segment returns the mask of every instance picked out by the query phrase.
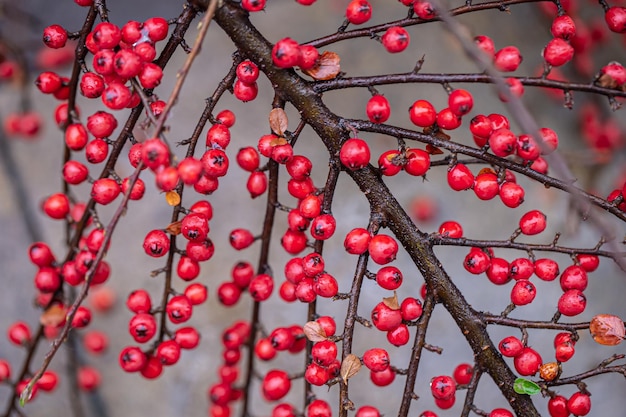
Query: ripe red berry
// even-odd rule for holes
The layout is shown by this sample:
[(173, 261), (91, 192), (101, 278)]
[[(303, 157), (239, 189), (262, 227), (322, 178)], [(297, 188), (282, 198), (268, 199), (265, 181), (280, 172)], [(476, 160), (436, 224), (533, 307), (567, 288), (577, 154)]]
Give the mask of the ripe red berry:
[(241, 250), (246, 248), (250, 246), (254, 241), (254, 236), (249, 230), (245, 229), (236, 229), (231, 232), (229, 239), (231, 246), (237, 250)]
[(515, 284), (511, 291), (511, 302), (516, 305), (519, 306), (525, 305), (531, 303), (534, 299), (536, 295), (536, 289), (534, 285), (528, 280), (518, 280)]
[(394, 290), (400, 287), (402, 283), (403, 277), (401, 272), (398, 268), (391, 266), (380, 268), (380, 270), (376, 273), (376, 280), (379, 285), (383, 288), (389, 290)]
[(586, 306), (586, 298), (582, 291), (576, 289), (572, 289), (564, 292), (564, 294), (559, 298), (558, 303), (558, 309), (560, 313), (566, 316), (575, 316), (581, 313), (585, 310)]
[(47, 198), (44, 202), (42, 206), (44, 213), (53, 219), (64, 219), (69, 213), (70, 208), (69, 204), (69, 200), (65, 194), (60, 193), (56, 193)]
[(497, 175), (491, 172), (484, 172), (478, 174), (475, 178), (474, 182), (473, 189), (477, 197), (482, 200), (489, 200), (495, 197), (500, 192), (500, 187)]
[(384, 265), (395, 260), (398, 250), (398, 245), (395, 239), (389, 235), (379, 234), (371, 238), (368, 247), (369, 253), (372, 260), (379, 265)]
[(247, 182), (246, 187), (250, 194), (251, 198), (255, 198), (265, 193), (267, 186), (268, 182), (267, 177), (265, 173), (260, 171), (255, 171), (250, 174)]
[(167, 340), (160, 343), (157, 347), (155, 352), (155, 356), (162, 364), (167, 366), (177, 363), (180, 357), (181, 353), (181, 349), (175, 340)]
[(370, 148), (364, 140), (357, 138), (352, 138), (345, 141), (342, 146), (340, 152), (340, 159), (343, 165), (354, 171), (365, 167), (369, 163), (370, 157)]
[(409, 115), (411, 122), (420, 127), (428, 127), (434, 124), (437, 117), (437, 113), (433, 105), (429, 102), (425, 100), (418, 100), (413, 103), (409, 109)]
[(86, 130), (84, 126), (80, 123), (76, 123), (68, 126), (65, 132), (65, 142), (68, 147), (72, 150), (77, 151), (82, 150), (86, 145), (88, 141), (88, 135)]
[(448, 97), (448, 106), (452, 112), (456, 115), (460, 117), (468, 113), (472, 110), (473, 104), (473, 98), (471, 94), (466, 90), (461, 89), (457, 89), (452, 91)]
[(456, 391), (456, 384), (453, 378), (447, 375), (440, 375), (432, 378), (430, 383), (431, 393), (435, 399), (443, 400), (447, 400), (454, 396)]
[(524, 190), (521, 186), (516, 183), (508, 181), (506, 181), (500, 186), (499, 195), (502, 202), (508, 207), (513, 208), (517, 207), (523, 203), (525, 194)]
[(374, 385), (379, 386), (387, 386), (391, 384), (394, 380), (396, 375), (392, 368), (388, 367), (385, 371), (377, 372), (370, 371), (370, 379)]
[(400, 152), (397, 150), (389, 150), (380, 155), (378, 159), (378, 163), (379, 169), (382, 174), (386, 176), (393, 176), (397, 174), (401, 171), (403, 167), (400, 162), (402, 162)]
[(467, 166), (462, 163), (458, 163), (451, 167), (448, 171), (447, 176), (447, 180), (449, 185), (452, 189), (456, 191), (460, 191), (469, 189), (473, 186), (474, 182), (474, 176)]
[(337, 357), (338, 351), (336, 343), (329, 340), (323, 340), (314, 344), (311, 351), (311, 355), (314, 362), (321, 366), (326, 367), (330, 366), (334, 362)]
[(147, 31), (148, 36), (152, 42), (157, 42), (163, 40), (167, 37), (168, 29), (168, 24), (167, 20), (161, 17), (151, 17), (146, 20), (143, 24), (143, 29)]
[(437, 13), (435, 9), (432, 4), (428, 1), (424, 0), (415, 0), (413, 3), (413, 9), (415, 13), (420, 19), (427, 20), (431, 20), (437, 17)]
[(496, 68), (500, 71), (505, 72), (510, 72), (514, 71), (518, 68), (522, 61), (522, 57), (517, 47), (513, 46), (508, 46), (501, 49), (495, 53), (494, 60), (494, 64)]
[(573, 58), (574, 54), (574, 49), (567, 41), (560, 38), (554, 38), (547, 44), (543, 51), (543, 56), (547, 64), (557, 67), (561, 66), (568, 62)]
[(508, 336), (501, 340), (498, 346), (498, 348), (501, 354), (506, 357), (515, 357), (522, 353), (524, 347), (521, 341), (517, 337), (513, 336)]
[(272, 50), (272, 57), (274, 65), (280, 68), (291, 68), (297, 65), (301, 55), (299, 44), (294, 40), (290, 38), (284, 38), (275, 44)]
[(514, 366), (516, 370), (520, 375), (524, 376), (528, 376), (535, 375), (539, 368), (542, 364), (542, 359), (540, 355), (533, 349), (529, 347), (524, 347), (520, 353), (514, 357)]
[(551, 259), (545, 258), (537, 259), (534, 263), (534, 271), (537, 276), (541, 279), (547, 281), (551, 281), (555, 279), (559, 274), (559, 268), (558, 263)]
[(376, 305), (372, 311), (371, 316), (372, 322), (377, 329), (383, 331), (389, 331), (394, 329), (402, 323), (402, 317), (401, 310), (394, 310), (389, 307), (382, 302), (381, 302)]
[(256, 82), (248, 84), (243, 82), (239, 79), (235, 81), (233, 89), (233, 93), (236, 98), (243, 102), (253, 101), (258, 95), (258, 86)]
[(256, 64), (249, 60), (244, 60), (237, 66), (236, 70), (236, 74), (238, 79), (245, 83), (255, 83), (259, 76), (259, 70)]
[(467, 271), (475, 275), (480, 274), (486, 272), (489, 267), (491, 262), (491, 258), (485, 251), (478, 248), (472, 248), (464, 260), (464, 266)]
[(551, 27), (551, 32), (554, 37), (563, 39), (568, 40), (576, 35), (576, 28), (574, 20), (568, 15), (564, 14), (556, 17), (553, 21)]
[(166, 306), (166, 312), (171, 322), (175, 324), (181, 323), (186, 321), (190, 319), (192, 314), (192, 304), (188, 298), (184, 295), (179, 295), (171, 297)]
[(267, 401), (277, 401), (284, 397), (289, 391), (291, 387), (291, 382), (288, 375), (285, 371), (275, 369), (268, 372), (263, 379), (261, 389), (262, 387), (262, 394)]
[(578, 416), (583, 416), (587, 415), (590, 411), (591, 407), (591, 401), (589, 395), (581, 392), (576, 392), (571, 396), (567, 402), (567, 408), (573, 415)]
[(336, 222), (334, 217), (330, 214), (322, 214), (312, 219), (310, 228), (310, 232), (312, 237), (317, 240), (326, 240), (330, 238), (334, 234), (336, 227)]
[(66, 43), (68, 38), (67, 31), (60, 25), (55, 24), (45, 28), (43, 32), (43, 41), (46, 46), (50, 48), (55, 49), (63, 48)]
[(454, 369), (453, 377), (457, 384), (463, 385), (468, 384), (471, 380), (474, 368), (470, 364), (466, 363), (461, 363)]
[(80, 389), (87, 392), (92, 391), (97, 388), (100, 384), (101, 380), (100, 372), (96, 369), (92, 367), (87, 366), (83, 366), (78, 369), (78, 373), (77, 377), (79, 390)]
[(119, 184), (114, 179), (108, 178), (102, 178), (97, 180), (93, 182), (91, 193), (91, 197), (99, 204), (105, 205), (109, 204), (116, 199), (121, 192), (121, 188)]
[(274, 284), (273, 280), (271, 276), (266, 274), (259, 274), (251, 280), (249, 285), (248, 290), (253, 299), (258, 302), (268, 299), (271, 294), (273, 290)]
[(19, 346), (28, 344), (32, 339), (31, 332), (29, 326), (24, 322), (19, 321), (10, 325), (7, 332), (8, 337), (11, 342)]
[(509, 129), (504, 128), (493, 131), (490, 136), (488, 140), (490, 148), (495, 155), (501, 157), (505, 157), (515, 152), (517, 144), (517, 138)]
[(452, 130), (456, 129), (461, 126), (462, 121), (461, 117), (457, 115), (449, 108), (444, 108), (437, 114), (436, 119), (437, 125), (442, 129), (448, 130)]
[(531, 210), (522, 216), (519, 222), (519, 226), (522, 233), (526, 235), (533, 235), (538, 234), (545, 230), (547, 225), (546, 218), (545, 214), (538, 210)]
[(123, 349), (120, 353), (119, 357), (119, 361), (120, 365), (124, 371), (129, 372), (136, 372), (140, 371), (145, 367), (147, 363), (147, 359), (146, 355), (142, 352), (140, 348), (132, 346), (128, 346)]
[(502, 258), (492, 257), (489, 268), (487, 269), (486, 274), (489, 280), (493, 283), (497, 285), (503, 285), (509, 282), (511, 278), (509, 273), (510, 269), (509, 264), (506, 260)]
[(148, 341), (156, 334), (157, 326), (156, 320), (153, 315), (145, 313), (139, 313), (132, 318), (129, 323), (129, 332), (136, 342), (140, 343), (144, 343)]
[(369, 369), (374, 372), (381, 372), (387, 369), (390, 364), (390, 360), (389, 355), (385, 349), (379, 348), (373, 348), (364, 352), (363, 357), (363, 364)]
[(404, 50), (409, 45), (410, 39), (408, 32), (402, 27), (398, 26), (393, 26), (384, 33), (381, 38), (382, 43), (386, 50), (391, 53), (398, 53)]
[(312, 401), (309, 405), (307, 409), (306, 417), (332, 417), (332, 409), (330, 405), (325, 401), (320, 399), (317, 399)]
[(356, 25), (365, 23), (371, 18), (372, 12), (372, 7), (370, 3), (366, 0), (352, 0), (346, 8), (346, 17), (349, 22)]
[(607, 25), (612, 32), (619, 33), (626, 33), (626, 7), (620, 6), (614, 6), (607, 9), (605, 13), (605, 21)]
[(231, 306), (237, 303), (241, 295), (242, 290), (234, 283), (230, 282), (224, 282), (218, 287), (217, 292), (218, 299), (223, 305), (227, 306)]
[(509, 274), (512, 279), (516, 280), (529, 279), (532, 275), (534, 271), (534, 263), (527, 258), (517, 258), (510, 263), (509, 270)]
[[(387, 99), (382, 95), (377, 94), (371, 97), (368, 101), (366, 108), (366, 113), (370, 121), (374, 123), (383, 123), (388, 120), (391, 111), (389, 103)], [(366, 0), (355, 0), (353, 1), (361, 2)]]
[(488, 417), (514, 417), (513, 413), (512, 413), (508, 410), (501, 408), (495, 408), (497, 409), (493, 409), (489, 414)]
[(378, 409), (372, 406), (369, 406), (365, 405), (367, 406), (362, 406), (358, 408), (355, 414), (355, 417), (380, 417), (381, 415)]
[(592, 272), (596, 270), (599, 265), (600, 260), (598, 256), (594, 255), (586, 254), (577, 254), (576, 259), (579, 265), (587, 272)]
[(483, 35), (479, 35), (474, 38), (474, 42), (478, 48), (486, 54), (490, 59), (494, 57), (495, 53), (495, 46), (493, 41), (490, 37)]
[(548, 410), (551, 417), (566, 417), (570, 416), (570, 412), (567, 407), (567, 398), (559, 395), (555, 395), (555, 396), (551, 398), (548, 402)]

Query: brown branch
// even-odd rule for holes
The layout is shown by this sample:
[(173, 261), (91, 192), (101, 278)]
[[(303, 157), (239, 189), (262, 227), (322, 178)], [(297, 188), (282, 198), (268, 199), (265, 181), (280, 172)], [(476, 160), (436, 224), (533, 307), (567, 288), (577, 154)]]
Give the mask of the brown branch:
[[(432, 249), (427, 242), (427, 236), (418, 230), (377, 174), (373, 167), (369, 166), (361, 170), (348, 172), (369, 200), (371, 206), (383, 214), (388, 226), (398, 239), (425, 278), (428, 286), (442, 302), (460, 327), (476, 356), (477, 363), (489, 373), (503, 394), (510, 402), (516, 413), (530, 417), (539, 416), (530, 398), (518, 394), (513, 390), (514, 374), (503, 360), (490, 339), (485, 327), (441, 266)], [(234, 5), (225, 2), (217, 11), (215, 18), (217, 22), (241, 51), (261, 68), (286, 101), (291, 102), (322, 140), (332, 156), (339, 152), (342, 142), (349, 137), (349, 133), (341, 119), (327, 108), (308, 83), (303, 80), (292, 71), (279, 70), (272, 64), (271, 53), (272, 45), (253, 27), (245, 13)], [(347, 390), (342, 387), (340, 393), (341, 400), (347, 400)]]
[(422, 315), (417, 322), (417, 329), (408, 369), (406, 381), (401, 403), (399, 410), (398, 415), (403, 416), (409, 415), (409, 409), (414, 396), (415, 383), (422, 353), (422, 349), (426, 346), (425, 340), (426, 334), (432, 313), (436, 304), (434, 296), (431, 292), (427, 292), (424, 302)]
[[(363, 37), (370, 37), (374, 34), (387, 30), (391, 27), (398, 26), (407, 27), (442, 20), (438, 18), (427, 20), (423, 20), (419, 18), (409, 17), (406, 18), (368, 27), (356, 29), (351, 31), (339, 31), (334, 34), (316, 39), (307, 43), (317, 48), (348, 39)], [(475, 4), (468, 4), (449, 10), (452, 15), (460, 15), (483, 10), (497, 9), (502, 10), (508, 10), (508, 6), (517, 4), (530, 3), (534, 3), (548, 0), (506, 0), (502, 1), (492, 1)]]
[(479, 314), (482, 320), (486, 324), (495, 324), (505, 326), (520, 328), (520, 329), (529, 328), (549, 330), (559, 330), (573, 332), (580, 330), (584, 330), (589, 328), (589, 322), (577, 323), (557, 323), (549, 321), (535, 321), (516, 319), (480, 312)]
[[(333, 90), (361, 87), (366, 88), (372, 86), (411, 83), (474, 83), (495, 84), (497, 77), (482, 73), (452, 74), (437, 74), (408, 72), (409, 73), (368, 76), (339, 78), (331, 80), (315, 82), (314, 90), (320, 93)], [(553, 80), (540, 77), (531, 77), (515, 76), (510, 78), (518, 79), (523, 85), (556, 89), (567, 91), (577, 91), (612, 97), (626, 97), (626, 91), (611, 89), (598, 86), (591, 83), (587, 84)]]

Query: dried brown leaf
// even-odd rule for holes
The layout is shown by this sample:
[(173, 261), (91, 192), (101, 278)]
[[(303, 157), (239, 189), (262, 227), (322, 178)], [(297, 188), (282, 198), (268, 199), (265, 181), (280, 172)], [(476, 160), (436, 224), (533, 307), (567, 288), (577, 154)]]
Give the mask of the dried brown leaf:
[(589, 329), (592, 337), (599, 344), (611, 346), (621, 343), (625, 336), (626, 330), (623, 321), (618, 316), (605, 314), (601, 314), (593, 317), (590, 323)]
[(489, 167), (484, 167), (486, 168), (482, 168), (477, 175), (486, 174), (490, 173), (491, 174), (497, 175), (496, 171), (493, 169)]
[(181, 198), (179, 194), (175, 191), (168, 191), (165, 196), (166, 200), (167, 203), (171, 206), (176, 206), (180, 204), (181, 200)]
[(360, 359), (356, 355), (352, 354), (348, 354), (341, 364), (340, 374), (345, 384), (347, 384), (347, 380), (356, 374), (360, 369), (362, 365)]
[(283, 136), (288, 127), (288, 120), (287, 116), (285, 112), (282, 108), (274, 108), (270, 111), (269, 118), (269, 122), (271, 130), (278, 136)]
[(49, 307), (46, 311), (44, 311), (40, 317), (40, 323), (44, 326), (57, 327), (61, 325), (65, 322), (66, 318), (67, 311), (65, 307), (60, 304), (56, 303)]
[(383, 298), (383, 303), (388, 307), (393, 310), (398, 310), (400, 309), (400, 305), (398, 299), (396, 291), (394, 291), (394, 296), (390, 297)]
[(327, 336), (323, 328), (318, 322), (314, 321), (308, 321), (303, 327), (303, 331), (308, 340), (312, 342), (317, 342), (327, 340)]
[(336, 78), (341, 71), (340, 64), (340, 58), (338, 54), (329, 51), (325, 51), (320, 55), (316, 64), (311, 69), (303, 70), (304, 73), (316, 80), (328, 80)]
[(436, 155), (443, 154), (443, 151), (440, 149), (430, 144), (427, 144), (425, 149), (427, 153), (428, 153), (431, 155)]
[(179, 235), (181, 232), (182, 225), (182, 221), (177, 221), (168, 225), (165, 230), (171, 235)]

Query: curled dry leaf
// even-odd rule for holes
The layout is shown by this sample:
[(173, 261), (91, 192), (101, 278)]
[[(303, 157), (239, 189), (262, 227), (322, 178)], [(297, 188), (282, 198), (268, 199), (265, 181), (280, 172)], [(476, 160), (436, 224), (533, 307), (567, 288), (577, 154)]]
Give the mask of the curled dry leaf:
[(319, 57), (315, 65), (311, 69), (303, 70), (304, 73), (316, 80), (330, 80), (336, 78), (340, 71), (340, 58), (338, 54), (328, 51), (324, 51)]
[(61, 325), (65, 322), (66, 318), (67, 312), (66, 308), (56, 302), (55, 304), (51, 305), (48, 309), (44, 311), (40, 317), (40, 323), (44, 326), (57, 327)]
[(441, 149), (434, 146), (430, 144), (427, 144), (425, 149), (428, 154), (432, 155), (436, 155), (443, 154), (443, 152)]
[(176, 206), (180, 204), (181, 200), (181, 198), (179, 194), (175, 191), (168, 191), (166, 194), (165, 199), (166, 197), (166, 202), (171, 206)]
[(493, 168), (489, 167), (485, 167), (480, 170), (477, 175), (486, 174), (492, 174), (497, 175), (497, 173)]
[(269, 118), (269, 122), (271, 130), (278, 136), (283, 136), (288, 127), (288, 120), (287, 116), (285, 112), (282, 108), (274, 108), (270, 111)]
[(303, 331), (308, 340), (312, 342), (318, 342), (323, 341), (327, 339), (327, 335), (322, 327), (318, 322), (314, 321), (308, 321), (303, 327)]
[(340, 374), (342, 378), (344, 383), (347, 383), (347, 380), (356, 374), (360, 369), (362, 365), (360, 359), (356, 355), (352, 354), (348, 354), (341, 364)]
[(605, 314), (601, 314), (593, 317), (590, 323), (589, 329), (592, 337), (599, 344), (611, 346), (621, 343), (624, 338), (626, 333), (624, 323), (619, 316)]
[(388, 307), (393, 310), (398, 310), (400, 309), (400, 305), (398, 299), (396, 291), (394, 291), (394, 295), (391, 297), (387, 297), (383, 298), (383, 303)]
[(180, 234), (181, 232), (182, 224), (182, 220), (179, 220), (168, 225), (165, 230), (168, 233), (175, 236)]

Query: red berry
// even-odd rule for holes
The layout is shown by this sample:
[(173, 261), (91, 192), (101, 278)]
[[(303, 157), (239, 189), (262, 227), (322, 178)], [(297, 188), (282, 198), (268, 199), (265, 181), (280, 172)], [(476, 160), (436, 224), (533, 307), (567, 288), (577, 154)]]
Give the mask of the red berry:
[(233, 93), (235, 97), (241, 101), (246, 102), (254, 100), (258, 94), (258, 87), (256, 82), (249, 84), (245, 83), (240, 80), (236, 80), (233, 89)]
[(497, 285), (501, 285), (505, 284), (509, 282), (511, 278), (509, 274), (510, 269), (509, 264), (505, 259), (501, 258), (492, 257), (490, 265), (486, 272), (488, 279), (493, 283)]
[(538, 234), (545, 230), (547, 224), (546, 221), (546, 217), (543, 213), (538, 210), (533, 210), (524, 214), (521, 218), (519, 222), (519, 226), (523, 234), (528, 235), (533, 235)]
[(140, 343), (144, 343), (150, 340), (156, 333), (157, 328), (157, 324), (155, 319), (153, 315), (144, 313), (139, 313), (132, 318), (129, 323), (129, 332), (136, 342)]
[(462, 121), (461, 117), (457, 115), (449, 108), (444, 108), (437, 114), (436, 119), (437, 125), (442, 129), (448, 130), (452, 130), (456, 129), (461, 125)]
[(561, 66), (568, 62), (573, 58), (574, 54), (574, 49), (567, 41), (560, 38), (554, 38), (547, 44), (543, 51), (543, 56), (547, 64), (552, 66), (557, 67)]
[(495, 155), (501, 157), (505, 157), (515, 152), (517, 144), (517, 138), (509, 129), (504, 128), (493, 131), (488, 140), (490, 148)]
[(535, 267), (533, 262), (527, 258), (517, 258), (510, 263), (509, 270), (509, 274), (512, 279), (517, 280), (528, 279), (532, 276)]
[(323, 340), (314, 344), (311, 351), (311, 355), (315, 363), (323, 367), (328, 367), (336, 360), (338, 351), (336, 343), (329, 340)]
[(478, 174), (475, 178), (473, 189), (477, 197), (482, 200), (489, 200), (495, 197), (500, 192), (500, 187), (497, 175), (491, 172), (486, 172)]
[(410, 39), (408, 32), (402, 27), (398, 26), (393, 26), (384, 33), (381, 38), (382, 43), (386, 50), (391, 53), (398, 53), (404, 50), (409, 45)]
[(534, 299), (536, 295), (536, 289), (534, 285), (528, 280), (518, 280), (515, 284), (511, 291), (511, 302), (516, 305), (519, 306), (525, 305), (531, 303)]
[(312, 401), (309, 405), (307, 409), (306, 417), (332, 417), (332, 409), (330, 405), (325, 401), (320, 399), (317, 399)]
[(501, 186), (499, 191), (499, 195), (502, 201), (506, 206), (511, 208), (515, 208), (522, 204), (524, 200), (525, 193), (523, 188), (518, 184), (513, 182), (505, 181)]
[(53, 219), (64, 219), (69, 213), (70, 208), (69, 205), (69, 200), (65, 194), (60, 193), (56, 193), (47, 198), (44, 202), (42, 206), (44, 213)]
[(371, 18), (372, 12), (372, 7), (370, 3), (366, 0), (352, 0), (346, 8), (346, 17), (349, 22), (356, 25), (362, 24), (366, 22)]
[(447, 400), (455, 396), (456, 388), (456, 384), (453, 378), (446, 375), (438, 376), (432, 378), (430, 382), (431, 393), (435, 399), (443, 400)]
[(281, 370), (274, 369), (268, 372), (263, 379), (262, 384), (262, 391), (264, 398), (268, 401), (277, 401), (284, 397), (289, 391), (291, 387), (291, 382), (287, 373)]
[(54, 49), (64, 48), (68, 38), (67, 31), (60, 25), (55, 24), (45, 28), (43, 32), (43, 41), (47, 47)]
[(416, 176), (424, 176), (430, 167), (430, 156), (427, 152), (420, 149), (408, 149), (406, 152), (406, 157), (407, 161), (403, 168), (408, 174)]
[(147, 31), (148, 36), (152, 42), (157, 42), (163, 40), (167, 37), (168, 29), (168, 24), (167, 20), (161, 17), (151, 17), (146, 20), (143, 24), (143, 28)]
[(452, 189), (456, 191), (460, 191), (469, 189), (473, 186), (474, 182), (474, 176), (467, 166), (462, 163), (458, 163), (448, 170), (447, 176), (447, 180), (449, 185)]
[(470, 364), (466, 363), (462, 363), (457, 366), (454, 371), (453, 377), (457, 384), (464, 385), (469, 384), (473, 373), (473, 368)]
[(543, 258), (544, 259), (539, 259), (534, 262), (534, 271), (537, 276), (541, 279), (547, 281), (551, 281), (555, 279), (559, 274), (559, 267), (557, 263), (551, 259)]
[(363, 353), (363, 362), (365, 366), (369, 369), (374, 372), (380, 372), (384, 371), (389, 367), (390, 363), (390, 359), (388, 354), (385, 349), (377, 348), (372, 348)]
[(473, 98), (471, 94), (466, 90), (461, 89), (457, 89), (452, 91), (448, 97), (448, 106), (452, 112), (456, 115), (460, 117), (468, 113), (472, 110), (473, 104)]
[(610, 30), (616, 33), (626, 33), (626, 7), (620, 6), (614, 6), (607, 9), (605, 13), (605, 21)]
[(522, 57), (517, 47), (512, 46), (508, 46), (501, 49), (495, 53), (494, 60), (494, 64), (496, 68), (500, 71), (505, 72), (510, 72), (514, 71), (518, 68), (522, 61)]
[(591, 407), (591, 403), (590, 396), (584, 393), (580, 392), (576, 392), (571, 396), (567, 402), (567, 408), (573, 415), (578, 416), (583, 416), (587, 415), (590, 411)]
[(250, 174), (247, 182), (246, 187), (250, 194), (251, 198), (255, 198), (265, 193), (267, 189), (267, 185), (268, 181), (265, 173), (260, 171), (255, 171)]
[(345, 141), (342, 146), (340, 152), (340, 159), (343, 165), (354, 171), (365, 167), (369, 163), (370, 157), (370, 152), (369, 147), (364, 140), (357, 138), (352, 138)]
[(548, 401), (548, 410), (551, 417), (566, 417), (570, 416), (570, 412), (567, 406), (567, 398), (557, 395), (553, 397)]
[(495, 54), (495, 46), (493, 41), (490, 37), (483, 35), (479, 35), (474, 38), (474, 41), (477, 47), (487, 55), (491, 60)]
[(395, 239), (389, 235), (379, 234), (371, 238), (368, 247), (369, 253), (372, 260), (379, 265), (383, 265), (395, 260), (398, 250), (398, 245)]
[(572, 289), (564, 292), (564, 294), (559, 298), (558, 303), (558, 309), (560, 313), (566, 316), (575, 316), (581, 313), (585, 310), (586, 306), (586, 298), (582, 292), (582, 291), (576, 289)]
[(501, 408), (496, 408), (498, 409), (494, 409), (489, 413), (488, 417), (514, 417), (513, 413), (505, 409)]
[(473, 274), (477, 275), (486, 272), (490, 265), (491, 261), (491, 257), (483, 250), (476, 248), (472, 248), (469, 253), (464, 260), (464, 266), (467, 271)]
[(514, 365), (516, 370), (520, 375), (524, 376), (528, 376), (535, 375), (539, 368), (542, 364), (542, 359), (540, 355), (533, 349), (529, 347), (524, 347), (520, 353), (514, 357)]
[(78, 386), (81, 390), (88, 391), (92, 391), (97, 388), (100, 384), (101, 378), (100, 374), (98, 370), (92, 367), (87, 366), (83, 366), (79, 368), (77, 378), (78, 382)]
[(192, 314), (192, 304), (188, 298), (184, 295), (179, 295), (171, 297), (166, 306), (166, 312), (171, 322), (175, 324), (181, 323), (186, 321), (190, 319)]
[(391, 384), (395, 378), (395, 372), (390, 366), (385, 370), (380, 372), (376, 372), (370, 371), (370, 378), (373, 383), (377, 386), (386, 386)]
[(275, 44), (272, 50), (272, 58), (275, 65), (280, 68), (290, 68), (296, 66), (300, 58), (300, 51), (299, 44), (294, 40), (290, 38), (284, 38)]
[[(387, 99), (382, 95), (377, 94), (371, 97), (368, 101), (366, 108), (366, 113), (370, 121), (374, 123), (383, 123), (388, 120), (391, 111), (389, 103)], [(368, 3), (364, 0), (354, 0), (355, 1)]]
[(372, 322), (377, 329), (383, 331), (389, 331), (394, 329), (402, 323), (402, 317), (401, 310), (394, 310), (390, 308), (382, 302), (376, 305), (372, 311), (371, 316)]
[(409, 109), (409, 115), (411, 122), (420, 127), (427, 127), (432, 126), (435, 122), (437, 117), (437, 113), (433, 105), (429, 102), (425, 100), (418, 100), (413, 103)]
[(598, 256), (594, 255), (586, 254), (577, 254), (576, 259), (581, 267), (587, 272), (592, 272), (596, 270), (599, 265), (600, 260)]
[(19, 321), (12, 324), (8, 329), (7, 335), (10, 341), (16, 345), (20, 346), (29, 344), (32, 339), (31, 332), (29, 326), (24, 322)]
[(568, 15), (562, 15), (556, 17), (553, 21), (551, 27), (551, 32), (554, 37), (563, 39), (568, 40), (576, 35), (576, 28), (574, 20)]
[(498, 346), (498, 348), (501, 354), (506, 357), (515, 357), (522, 353), (524, 347), (521, 341), (517, 337), (513, 336), (508, 336), (501, 340)]

